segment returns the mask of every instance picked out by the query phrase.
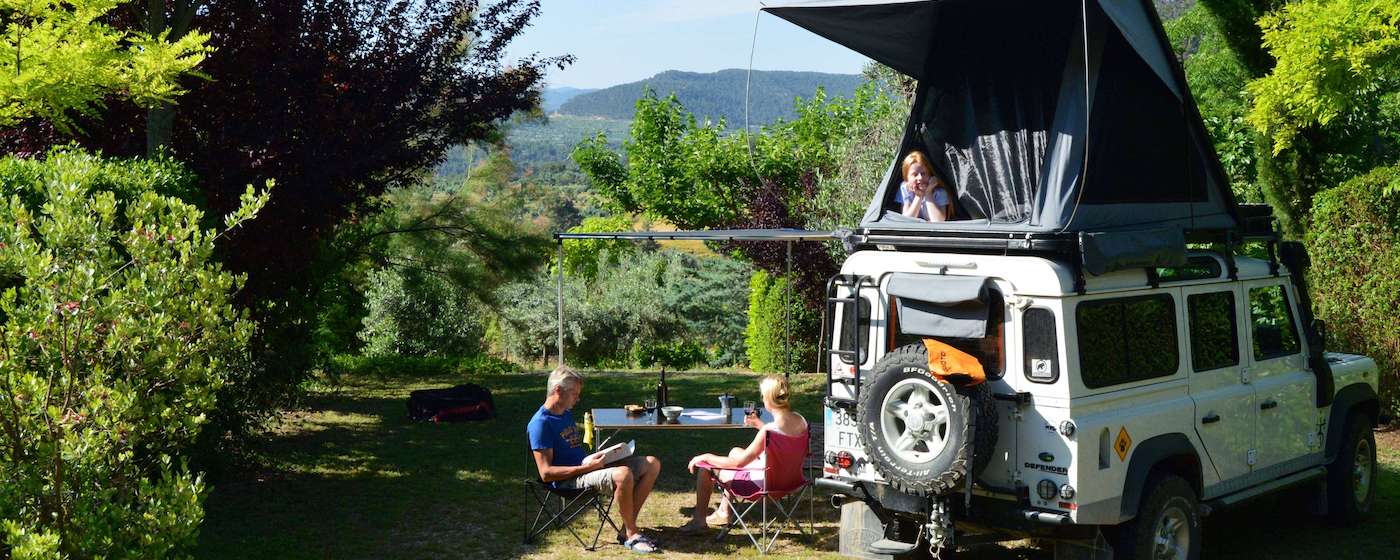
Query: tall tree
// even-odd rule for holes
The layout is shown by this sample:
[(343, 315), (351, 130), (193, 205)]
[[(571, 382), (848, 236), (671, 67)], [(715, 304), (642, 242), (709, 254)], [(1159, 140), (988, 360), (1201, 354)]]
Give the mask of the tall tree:
[[(168, 151), (201, 177), (201, 203), (214, 215), (233, 210), (246, 185), (276, 178), (279, 191), (255, 223), (232, 234), (219, 256), (231, 269), (249, 275), (240, 298), (262, 325), (255, 346), (257, 367), (231, 378), (220, 396), (219, 424), (236, 428), (279, 406), (314, 364), (312, 325), (325, 284), (345, 260), (329, 243), (342, 223), (361, 221), (377, 210), (373, 201), (392, 188), (411, 185), (453, 145), (495, 137), (498, 123), (515, 113), (537, 107), (545, 68), (569, 64), (569, 56), (506, 59), (505, 47), (523, 32), (541, 9), (538, 0), (300, 0), (227, 0), (194, 9), (190, 23), (218, 49), (200, 68), (209, 79), (190, 82), (175, 119)], [(85, 123), (79, 141), (111, 155), (146, 154), (148, 112), (138, 107), (114, 104), (101, 123)], [(177, 25), (189, 13), (164, 4), (166, 26)], [(149, 24), (132, 17), (133, 27)]]
[[(1175, 23), (1174, 43), (1184, 56), (1187, 74), (1216, 140), (1217, 147), (1238, 188), (1242, 179), (1255, 184), (1262, 199), (1271, 205), (1286, 234), (1301, 238), (1307, 226), (1314, 195), (1389, 159), (1389, 134), (1398, 104), (1384, 95), (1391, 82), (1384, 61), (1387, 41), (1392, 42), (1396, 23), (1383, 15), (1393, 2), (1362, 0), (1308, 0), (1292, 3), (1275, 0), (1202, 0)], [(1339, 102), (1362, 110), (1333, 111)], [(1250, 165), (1253, 172), (1239, 172)]]
[(172, 36), (158, 31), (124, 30), (108, 23), (121, 0), (48, 1), (0, 2), (0, 21), (5, 25), (0, 37), (0, 126), (10, 127), (28, 121), (31, 126), (51, 126), (65, 132), (81, 117), (98, 115), (108, 97), (128, 99), (141, 106), (167, 104), (184, 92), (177, 80), (202, 62), (208, 53), (208, 35), (199, 33)]

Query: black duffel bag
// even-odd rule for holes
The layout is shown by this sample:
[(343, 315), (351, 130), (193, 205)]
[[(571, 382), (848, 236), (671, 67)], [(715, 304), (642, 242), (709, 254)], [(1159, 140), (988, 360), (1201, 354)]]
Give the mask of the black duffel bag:
[(449, 388), (419, 390), (411, 392), (408, 402), (409, 417), (414, 420), (430, 420), (436, 422), (449, 422), (484, 420), (496, 417), (496, 410), (490, 390), (475, 384), (464, 384)]

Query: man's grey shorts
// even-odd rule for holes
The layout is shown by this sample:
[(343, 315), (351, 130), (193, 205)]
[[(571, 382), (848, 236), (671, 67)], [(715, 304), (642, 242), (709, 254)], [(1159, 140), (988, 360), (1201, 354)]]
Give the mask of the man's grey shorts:
[(618, 467), (625, 466), (631, 468), (634, 478), (639, 479), (641, 474), (646, 471), (646, 460), (644, 456), (634, 455), (610, 464), (604, 468), (596, 470), (574, 478), (558, 482), (558, 487), (564, 489), (578, 489), (588, 487), (598, 489), (600, 493), (611, 493), (614, 489), (614, 483), (613, 474)]

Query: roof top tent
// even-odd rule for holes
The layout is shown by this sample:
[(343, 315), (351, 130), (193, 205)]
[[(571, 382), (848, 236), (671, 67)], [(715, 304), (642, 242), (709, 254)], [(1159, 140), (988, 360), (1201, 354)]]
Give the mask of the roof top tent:
[[(1019, 239), (1025, 249), (1070, 244), (1092, 274), (1132, 267), (1184, 264), (1186, 239), (1230, 239), (1241, 220), (1233, 196), (1152, 5), (1146, 0), (811, 0), (764, 2), (763, 10), (850, 48), (917, 80), (918, 86), (902, 142), (861, 223), (857, 243), (917, 239), (936, 246), (939, 240), (1002, 240), (988, 249), (1005, 248), (1007, 239)], [(899, 212), (900, 159), (913, 148), (925, 151), (938, 174), (956, 190), (954, 220), (932, 223), (905, 217)]]

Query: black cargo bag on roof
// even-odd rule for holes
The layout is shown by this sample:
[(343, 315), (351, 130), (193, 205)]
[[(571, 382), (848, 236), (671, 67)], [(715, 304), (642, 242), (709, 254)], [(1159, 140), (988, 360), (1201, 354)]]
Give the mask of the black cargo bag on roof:
[(484, 420), (496, 417), (496, 410), (490, 390), (475, 384), (464, 384), (449, 388), (419, 390), (411, 392), (408, 404), (409, 417), (414, 420), (430, 420), (436, 422), (451, 422)]

